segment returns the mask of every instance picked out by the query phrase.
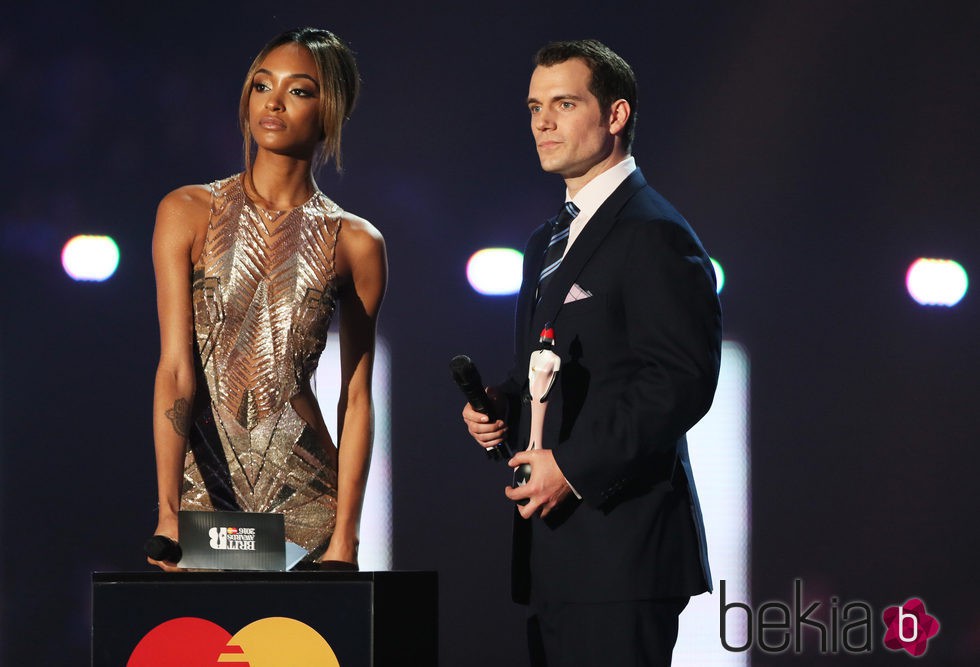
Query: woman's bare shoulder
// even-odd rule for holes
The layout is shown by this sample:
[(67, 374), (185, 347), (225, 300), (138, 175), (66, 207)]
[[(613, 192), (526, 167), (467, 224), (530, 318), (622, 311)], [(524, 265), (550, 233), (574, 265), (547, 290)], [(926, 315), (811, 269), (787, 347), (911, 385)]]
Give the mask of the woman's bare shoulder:
[(206, 214), (210, 212), (211, 200), (211, 191), (208, 185), (193, 184), (180, 187), (167, 194), (161, 201), (158, 208), (158, 215), (163, 214), (169, 216), (198, 216), (202, 211)]
[(155, 237), (167, 237), (192, 243), (206, 232), (211, 210), (211, 189), (206, 185), (187, 185), (171, 191), (161, 200), (157, 209), (155, 231)]
[(383, 235), (372, 223), (365, 219), (348, 211), (344, 211), (341, 217), (341, 229), (338, 242), (342, 251), (355, 255), (384, 253), (385, 245)]
[(348, 273), (355, 267), (372, 272), (384, 273), (387, 261), (385, 242), (382, 234), (374, 225), (367, 220), (345, 210), (341, 217), (341, 227), (338, 238), (338, 257), (341, 273)]

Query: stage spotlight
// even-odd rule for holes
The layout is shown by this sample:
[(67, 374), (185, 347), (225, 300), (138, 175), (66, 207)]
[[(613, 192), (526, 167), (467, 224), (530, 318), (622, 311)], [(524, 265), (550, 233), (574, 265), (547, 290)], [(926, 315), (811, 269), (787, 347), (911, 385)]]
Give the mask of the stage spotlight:
[(725, 273), (720, 263), (713, 258), (710, 259), (713, 267), (716, 279), (716, 292), (720, 294), (723, 288), (725, 281)]
[(113, 275), (117, 268), (119, 261), (119, 249), (112, 237), (92, 235), (80, 235), (74, 237), (67, 242), (63, 248), (61, 256), (63, 268), (70, 277), (77, 281), (92, 281), (99, 282), (104, 281)]
[(968, 287), (968, 276), (963, 267), (956, 261), (947, 259), (920, 258), (911, 264), (906, 274), (906, 286), (911, 297), (921, 305), (951, 307), (957, 304), (964, 296)]
[(469, 260), (467, 266), (467, 276), (469, 283), (474, 290), (481, 294), (493, 296), (512, 295), (519, 291), (522, 280), (522, 272), (523, 256), (521, 252), (510, 248), (485, 248), (474, 253)]

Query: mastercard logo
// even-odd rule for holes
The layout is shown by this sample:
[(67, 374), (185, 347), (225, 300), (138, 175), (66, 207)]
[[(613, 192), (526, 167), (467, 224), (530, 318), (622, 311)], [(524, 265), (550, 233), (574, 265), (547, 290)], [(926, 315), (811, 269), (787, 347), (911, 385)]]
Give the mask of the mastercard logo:
[(127, 663), (127, 667), (278, 667), (282, 665), (301, 665), (305, 667), (341, 667), (328, 642), (311, 627), (299, 621), (284, 617), (272, 617), (260, 619), (247, 625), (233, 635), (217, 624), (201, 618), (183, 617), (167, 621), (151, 630), (136, 646)]

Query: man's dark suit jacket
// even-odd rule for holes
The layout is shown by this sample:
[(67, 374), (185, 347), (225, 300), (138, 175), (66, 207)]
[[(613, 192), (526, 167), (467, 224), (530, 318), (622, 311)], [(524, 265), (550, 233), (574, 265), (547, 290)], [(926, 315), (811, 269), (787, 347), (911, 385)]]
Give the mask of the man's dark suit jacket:
[[(525, 251), (523, 285), (517, 300), (515, 366), (501, 388), (511, 401), (510, 432), (518, 437), (511, 444), (517, 450), (527, 446), (530, 408), (521, 399), (527, 383), (528, 359), (546, 322), (552, 322), (563, 367), (548, 399), (544, 437), (564, 475), (583, 499), (571, 495), (544, 520), (515, 518), (513, 589), (515, 601), (537, 600), (592, 602), (690, 596), (711, 589), (703, 525), (684, 434), (709, 410), (716, 387), (720, 361), (721, 317), (712, 265), (697, 236), (682, 216), (635, 171), (602, 204), (572, 245), (535, 306), (537, 278), (551, 231), (547, 223), (533, 233)], [(574, 283), (593, 296), (563, 304)]]

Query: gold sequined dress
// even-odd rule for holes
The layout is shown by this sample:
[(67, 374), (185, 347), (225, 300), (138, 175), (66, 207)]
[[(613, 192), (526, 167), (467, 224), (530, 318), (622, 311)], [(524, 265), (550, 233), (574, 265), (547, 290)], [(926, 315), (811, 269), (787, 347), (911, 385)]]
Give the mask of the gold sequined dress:
[(288, 211), (261, 210), (245, 193), (242, 174), (211, 183), (211, 216), (202, 255), (193, 268), (192, 293), (198, 380), (193, 426), (184, 470), (181, 508), (199, 510), (223, 509), (285, 513), (286, 537), (309, 551), (308, 560), (323, 554), (333, 530), (336, 516), (336, 448), (323, 428), (318, 435), (295, 410), (290, 400), (309, 384), (324, 346), (334, 309), (337, 285), (335, 255), (342, 210), (318, 190), (304, 205)]

